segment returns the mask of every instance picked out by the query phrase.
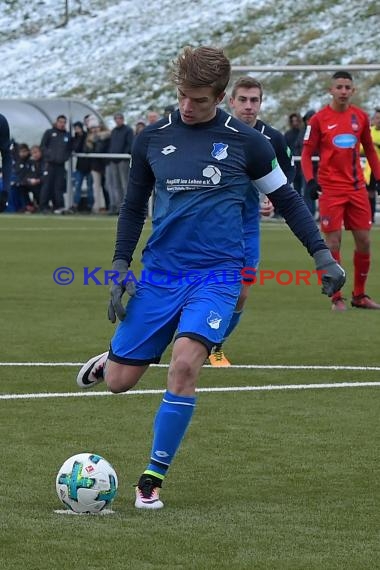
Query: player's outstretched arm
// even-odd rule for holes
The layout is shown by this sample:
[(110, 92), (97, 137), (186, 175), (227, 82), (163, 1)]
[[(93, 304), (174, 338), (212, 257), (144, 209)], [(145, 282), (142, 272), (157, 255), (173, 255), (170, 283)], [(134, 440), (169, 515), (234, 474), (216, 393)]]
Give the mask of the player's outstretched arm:
[(145, 220), (148, 207), (148, 203), (154, 183), (154, 177), (146, 158), (147, 137), (141, 136), (135, 146), (132, 155), (132, 163), (127, 192), (120, 213), (117, 226), (117, 234), (112, 268), (114, 272), (114, 276), (110, 290), (110, 299), (108, 309), (108, 319), (115, 324), (117, 318), (122, 321), (125, 316), (125, 309), (122, 302), (122, 298), (125, 292), (132, 297), (135, 293), (135, 282), (127, 278), (132, 257), (140, 237)]
[[(257, 189), (266, 194), (285, 220), (294, 234), (304, 246), (315, 261), (317, 270), (326, 271), (322, 276), (322, 292), (330, 296), (340, 289), (345, 280), (345, 272), (332, 257), (307, 206), (301, 196), (287, 182), (286, 176), (279, 166), (272, 145), (263, 137), (257, 140), (254, 148), (247, 145), (248, 171)], [(324, 254), (314, 255), (323, 250)], [(255, 160), (249, 159), (255, 156)]]

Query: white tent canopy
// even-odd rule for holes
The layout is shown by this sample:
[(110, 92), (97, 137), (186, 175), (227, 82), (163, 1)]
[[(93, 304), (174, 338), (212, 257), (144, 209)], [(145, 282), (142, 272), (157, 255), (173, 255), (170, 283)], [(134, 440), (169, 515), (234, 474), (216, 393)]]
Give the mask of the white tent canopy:
[(69, 98), (48, 98), (46, 99), (0, 99), (0, 113), (6, 117), (10, 126), (11, 136), (17, 143), (40, 144), (41, 139), (43, 134), (46, 129), (51, 128), (58, 115), (64, 114), (68, 119), (71, 126), (76, 120), (83, 122), (84, 115), (91, 114), (97, 116), (100, 122), (104, 122), (100, 114), (87, 102)]

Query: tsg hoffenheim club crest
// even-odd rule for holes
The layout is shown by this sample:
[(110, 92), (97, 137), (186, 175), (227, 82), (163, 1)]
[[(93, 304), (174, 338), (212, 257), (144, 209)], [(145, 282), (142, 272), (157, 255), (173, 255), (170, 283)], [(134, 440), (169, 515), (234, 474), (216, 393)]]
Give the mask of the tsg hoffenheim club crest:
[(222, 318), (219, 314), (213, 311), (210, 311), (210, 313), (208, 317), (207, 318), (207, 322), (209, 326), (213, 329), (218, 329), (220, 325)]
[(227, 152), (228, 144), (222, 143), (213, 143), (213, 149), (211, 153), (212, 157), (215, 158), (219, 161), (224, 159), (228, 156)]

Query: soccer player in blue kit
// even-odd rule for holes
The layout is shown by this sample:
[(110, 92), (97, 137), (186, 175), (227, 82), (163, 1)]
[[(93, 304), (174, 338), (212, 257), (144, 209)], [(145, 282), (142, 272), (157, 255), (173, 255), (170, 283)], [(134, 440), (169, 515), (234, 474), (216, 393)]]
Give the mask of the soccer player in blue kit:
[[(237, 120), (219, 108), (230, 77), (230, 63), (221, 49), (203, 46), (196, 48), (186, 47), (173, 63), (172, 77), (177, 89), (179, 109), (167, 117), (144, 129), (135, 141), (127, 193), (119, 215), (113, 266), (115, 278), (110, 290), (109, 318), (113, 322), (120, 321), (112, 338), (108, 352), (90, 359), (81, 369), (77, 378), (78, 385), (86, 389), (104, 380), (113, 393), (124, 392), (134, 387), (151, 363), (157, 363), (175, 334), (165, 393), (155, 418), (151, 457), (135, 488), (135, 508), (158, 509), (164, 506), (159, 494), (161, 486), (191, 420), (196, 404), (195, 390), (200, 371), (213, 346), (222, 341), (239, 296), (241, 284), (239, 275), (244, 263), (242, 208), (253, 181), (257, 188), (269, 196), (294, 233), (314, 259), (317, 270), (324, 271), (321, 290), (329, 296), (341, 287), (345, 279), (345, 272), (332, 257), (301, 197), (288, 185), (271, 145), (262, 134)], [(155, 194), (152, 232), (143, 252), (144, 278), (139, 281), (135, 290), (128, 278), (129, 266), (143, 227), (147, 203), (153, 190)], [(126, 290), (131, 297), (125, 308), (122, 298)]]
[[(269, 141), (273, 147), (279, 164), (286, 177), (289, 184), (293, 182), (295, 175), (295, 168), (292, 155), (283, 134), (258, 118), (263, 98), (263, 86), (259, 81), (250, 76), (244, 76), (237, 79), (232, 87), (229, 103), (234, 116), (246, 124), (262, 133)], [(245, 258), (245, 266), (258, 269), (260, 258), (260, 213), (258, 192), (248, 192), (243, 212), (243, 223)], [(252, 283), (247, 282), (242, 284), (240, 295), (226, 332), (223, 342), (227, 339), (239, 323)], [(221, 344), (214, 347), (209, 357), (210, 364), (215, 367), (223, 367), (230, 366), (230, 362), (225, 355)]]

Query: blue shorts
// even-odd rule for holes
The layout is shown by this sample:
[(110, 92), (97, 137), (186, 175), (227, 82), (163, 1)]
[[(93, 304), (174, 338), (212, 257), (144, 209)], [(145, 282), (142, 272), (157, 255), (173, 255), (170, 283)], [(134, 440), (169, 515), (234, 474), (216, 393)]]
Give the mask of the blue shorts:
[(138, 283), (136, 295), (130, 299), (127, 305), (125, 319), (119, 324), (111, 341), (109, 359), (123, 364), (140, 365), (159, 362), (162, 354), (172, 340), (177, 330), (176, 338), (183, 337), (193, 338), (204, 344), (209, 353), (214, 345), (222, 342), (236, 304), (242, 284), (239, 279), (231, 283), (221, 282), (206, 282), (203, 278), (199, 283), (188, 283), (179, 281), (161, 286), (144, 281)]

